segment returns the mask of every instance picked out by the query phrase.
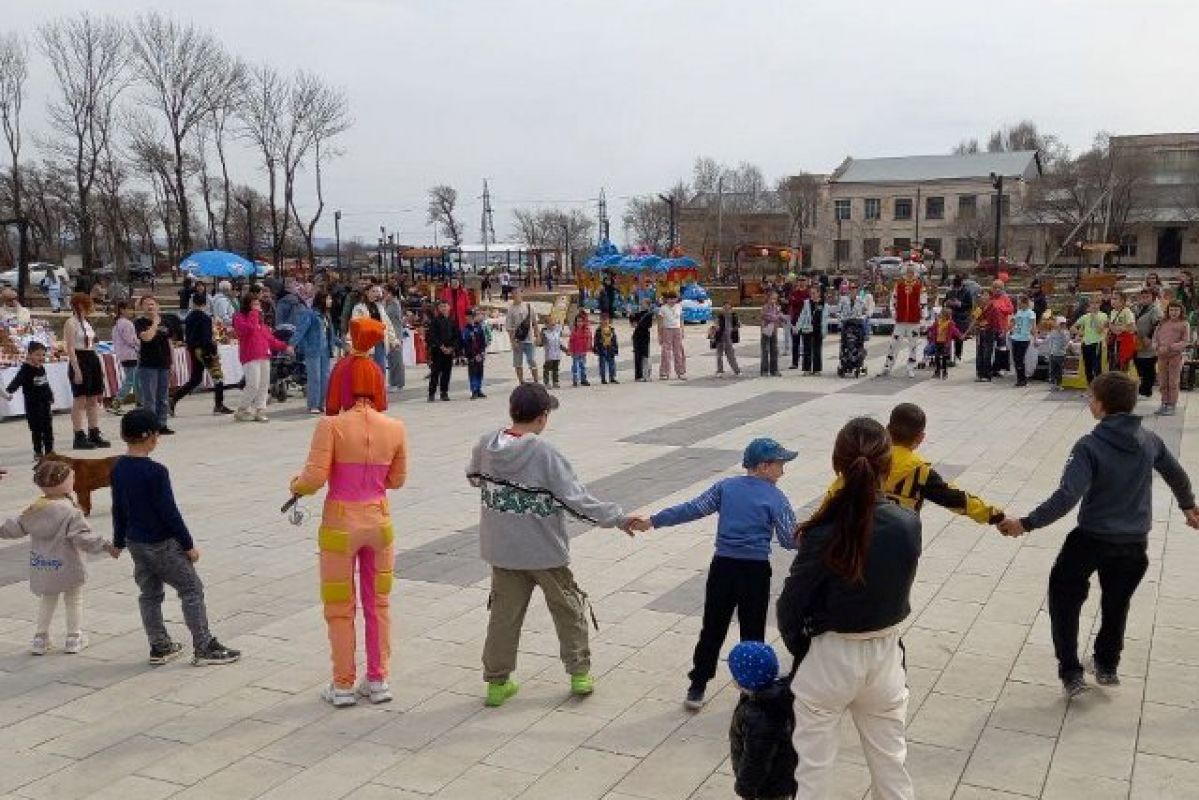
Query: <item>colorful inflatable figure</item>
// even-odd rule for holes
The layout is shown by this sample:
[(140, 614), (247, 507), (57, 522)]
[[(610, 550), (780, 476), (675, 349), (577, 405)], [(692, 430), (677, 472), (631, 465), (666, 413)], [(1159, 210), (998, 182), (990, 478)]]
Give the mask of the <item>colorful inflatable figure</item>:
[[(363, 317), (350, 321), (352, 351), (335, 365), (330, 376), (325, 415), (319, 420), (303, 472), (290, 483), (294, 495), (311, 495), (328, 483), (318, 537), (320, 554), (320, 589), (332, 652), (333, 679), (321, 696), (336, 707), (352, 706), (360, 694), (377, 704), (392, 700), (388, 682), (390, 650), (390, 596), (394, 564), (393, 530), (386, 493), (404, 485), (407, 468), (406, 428), (401, 421), (383, 415), (387, 405), (384, 375), (369, 355), (386, 334), (382, 322)], [(362, 605), (367, 666), (365, 678), (356, 688), (356, 594)]]
[(712, 320), (712, 303), (706, 290), (697, 283), (692, 282), (685, 285), (682, 290), (681, 297), (682, 319), (685, 324), (706, 324)]

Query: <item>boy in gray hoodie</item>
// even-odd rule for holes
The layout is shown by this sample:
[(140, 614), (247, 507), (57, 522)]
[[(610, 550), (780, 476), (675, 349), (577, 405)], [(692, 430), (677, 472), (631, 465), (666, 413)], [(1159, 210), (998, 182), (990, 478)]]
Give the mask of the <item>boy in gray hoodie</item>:
[(510, 395), (511, 426), (484, 435), (474, 447), (466, 473), (471, 484), (481, 489), (480, 554), (492, 567), (489, 623), (483, 654), (484, 676), (488, 684), (486, 706), (499, 707), (519, 690), (510, 676), (516, 665), (521, 627), (534, 587), (542, 589), (559, 638), (561, 657), (571, 680), (572, 694), (588, 695), (595, 689), (590, 666), (586, 595), (577, 585), (570, 569), (569, 539), (566, 527), (567, 515), (603, 527), (620, 527), (632, 536), (629, 526), (635, 520), (626, 516), (620, 506), (597, 499), (579, 482), (568, 460), (542, 434), (558, 401), (540, 384), (520, 384)]
[(1067, 460), (1059, 488), (1044, 502), (1021, 520), (1009, 515), (998, 527), (1005, 535), (1014, 536), (1050, 525), (1068, 513), (1081, 500), (1076, 527), (1068, 534), (1049, 576), (1048, 607), (1060, 681), (1068, 698), (1088, 689), (1078, 655), (1079, 616), (1089, 590), (1090, 575), (1098, 571), (1101, 589), (1101, 625), (1094, 642), (1093, 669), (1099, 685), (1119, 685), (1118, 668), (1131, 598), (1148, 568), (1147, 539), (1152, 523), (1152, 472), (1157, 471), (1169, 486), (1190, 527), (1199, 529), (1199, 514), (1188, 475), (1157, 434), (1142, 427), (1140, 417), (1131, 414), (1137, 403), (1137, 384), (1127, 373), (1110, 371), (1097, 376), (1090, 386), (1089, 409), (1100, 424), (1077, 442)]

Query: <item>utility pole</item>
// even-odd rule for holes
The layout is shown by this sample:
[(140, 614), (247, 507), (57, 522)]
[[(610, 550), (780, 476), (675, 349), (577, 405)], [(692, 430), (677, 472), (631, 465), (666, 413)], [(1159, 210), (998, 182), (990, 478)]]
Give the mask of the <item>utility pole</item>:
[(601, 244), (609, 240), (609, 223), (605, 190), (601, 187), (598, 204), (598, 210), (599, 222), (598, 226), (599, 242)]
[(484, 257), (484, 268), (489, 264), (490, 244), (495, 241), (495, 235), (493, 221), (493, 213), (489, 191), (488, 181), (484, 178), (483, 183), (481, 224), (481, 235)]
[(722, 175), (718, 177), (717, 190), (717, 197), (718, 201), (717, 210), (717, 234), (716, 259), (715, 268), (717, 279), (720, 279), (722, 272), (721, 264), (723, 215), (723, 189), (724, 177)]
[(993, 185), (996, 190), (995, 207), (995, 225), (994, 254), (996, 274), (1000, 271), (1000, 253), (1002, 214), (1003, 189), (1004, 177), (993, 172), (990, 175)]
[(25, 294), (28, 283), (28, 266), (27, 251), (29, 219), (22, 217), (8, 219), (0, 219), (0, 230), (9, 226), (16, 226), (18, 231), (17, 276), (17, 282), (18, 302), (24, 306), (26, 298)]
[(248, 196), (237, 201), (241, 205), (245, 208), (246, 212), (247, 228), (247, 258), (252, 264), (255, 260), (255, 250), (252, 211), (252, 198)]
[(676, 243), (676, 211), (677, 199), (672, 195), (658, 194), (659, 199), (668, 205), (669, 211), (669, 238), (668, 253), (673, 249)]
[(335, 261), (337, 270), (340, 272), (341, 268), (340, 229), (340, 222), (342, 215), (341, 210), (336, 210), (334, 214), (335, 228)]

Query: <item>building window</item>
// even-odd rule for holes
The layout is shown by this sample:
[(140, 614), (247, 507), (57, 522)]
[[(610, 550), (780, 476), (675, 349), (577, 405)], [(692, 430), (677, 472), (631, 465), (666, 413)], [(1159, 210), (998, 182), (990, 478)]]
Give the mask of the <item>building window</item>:
[[(1005, 193), (1001, 197), (1000, 213), (1002, 218), (1006, 218), (1010, 215), (1011, 203), (1011, 196)], [(994, 195), (991, 199), (992, 204), (991, 209), (991, 217), (994, 218)]]
[(910, 220), (912, 217), (912, 200), (909, 198), (899, 198), (895, 200), (894, 220)]
[(849, 240), (843, 239), (834, 240), (834, 258), (837, 263), (845, 262), (849, 260), (850, 254)]
[(942, 251), (942, 239), (929, 237), (924, 240), (923, 247), (925, 251), (932, 251), (934, 258), (940, 258)]
[(977, 195), (962, 195), (958, 197), (958, 216), (962, 218), (972, 218), (976, 216), (977, 212)]
[(893, 248), (896, 255), (902, 257), (910, 251), (911, 247), (911, 238), (895, 238), (893, 241)]
[(881, 240), (878, 238), (865, 238), (863, 241), (863, 258), (867, 259), (875, 257), (880, 255)]
[(866, 198), (864, 202), (864, 218), (867, 220), (879, 220), (881, 217), (881, 200), (878, 198)]
[(1133, 258), (1137, 258), (1138, 242), (1138, 238), (1136, 234), (1123, 234), (1120, 238), (1118, 254), (1120, 257)]
[(935, 196), (926, 198), (926, 205), (925, 218), (931, 220), (937, 220), (944, 219), (945, 205), (945, 198), (941, 196)]
[(974, 260), (976, 255), (975, 248), (973, 240), (966, 238), (957, 238), (955, 244), (955, 260), (962, 261), (967, 261)]
[(834, 201), (835, 205), (835, 219), (845, 221), (851, 219), (851, 199), (838, 199)]

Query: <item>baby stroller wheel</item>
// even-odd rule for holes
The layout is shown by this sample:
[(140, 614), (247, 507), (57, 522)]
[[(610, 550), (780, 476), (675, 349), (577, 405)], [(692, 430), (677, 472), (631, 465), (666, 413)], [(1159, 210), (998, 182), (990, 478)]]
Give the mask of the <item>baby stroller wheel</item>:
[(285, 381), (278, 381), (272, 388), (272, 395), (276, 401), (281, 403), (286, 401), (288, 397), (287, 387)]

